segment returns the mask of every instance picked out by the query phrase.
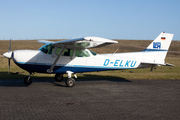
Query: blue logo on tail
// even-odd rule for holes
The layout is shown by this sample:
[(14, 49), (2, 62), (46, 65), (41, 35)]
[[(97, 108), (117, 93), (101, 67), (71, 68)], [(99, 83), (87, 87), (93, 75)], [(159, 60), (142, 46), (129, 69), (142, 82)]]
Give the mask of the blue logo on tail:
[(159, 49), (158, 48), (160, 49), (161, 47), (161, 42), (153, 42), (153, 48)]

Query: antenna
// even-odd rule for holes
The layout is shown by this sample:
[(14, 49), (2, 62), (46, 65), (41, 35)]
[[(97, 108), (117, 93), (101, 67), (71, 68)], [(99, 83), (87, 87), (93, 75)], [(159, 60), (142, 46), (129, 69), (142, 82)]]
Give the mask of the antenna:
[(111, 55), (111, 56), (116, 53), (119, 49), (119, 48)]

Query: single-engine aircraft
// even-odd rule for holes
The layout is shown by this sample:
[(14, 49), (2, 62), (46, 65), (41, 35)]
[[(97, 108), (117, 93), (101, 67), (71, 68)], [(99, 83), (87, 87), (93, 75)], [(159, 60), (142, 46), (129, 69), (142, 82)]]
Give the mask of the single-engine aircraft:
[(140, 52), (121, 53), (103, 54), (97, 54), (86, 48), (90, 48), (101, 47), (109, 44), (118, 43), (118, 42), (113, 40), (97, 37), (87, 37), (74, 39), (66, 40), (56, 42), (41, 40), (37, 41), (44, 44), (39, 50), (19, 50), (11, 51), (11, 41), (9, 47), (9, 51), (3, 54), (5, 57), (9, 59), (9, 68), (10, 66), (10, 59), (13, 59), (14, 63), (23, 69), (29, 72), (29, 76), (24, 79), (24, 83), (29, 85), (32, 82), (31, 75), (33, 72), (42, 73), (57, 74), (55, 76), (56, 81), (61, 81), (63, 78), (63, 74), (68, 74), (68, 77), (65, 82), (67, 87), (73, 87), (75, 84), (75, 79), (72, 78), (72, 73), (76, 79), (77, 78), (76, 73), (90, 72), (95, 71), (120, 70), (125, 69), (130, 69), (143, 68), (150, 67), (151, 69), (156, 66), (174, 66), (171, 64), (165, 63), (165, 58), (174, 34), (171, 34), (162, 32), (146, 49)]

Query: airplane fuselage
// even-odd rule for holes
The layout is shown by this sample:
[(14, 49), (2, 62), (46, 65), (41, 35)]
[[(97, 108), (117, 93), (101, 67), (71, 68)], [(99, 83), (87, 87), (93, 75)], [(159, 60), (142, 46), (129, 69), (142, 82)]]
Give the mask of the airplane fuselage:
[[(102, 55), (98, 54), (96, 55), (92, 55), (90, 51), (86, 49), (85, 51), (90, 55), (82, 57), (75, 56), (77, 57), (69, 56), (61, 56), (57, 63), (56, 64), (52, 73), (66, 73), (66, 71), (71, 71), (75, 73), (87, 72), (98, 71), (114, 70), (123, 69), (133, 69), (139, 67), (140, 63), (140, 61), (139, 59), (129, 58), (124, 58), (112, 55)], [(17, 51), (13, 51), (13, 60), (18, 66), (27, 71), (30, 72), (47, 73), (47, 70), (50, 68), (56, 57), (56, 55), (48, 54), (43, 52), (39, 50), (15, 50)]]

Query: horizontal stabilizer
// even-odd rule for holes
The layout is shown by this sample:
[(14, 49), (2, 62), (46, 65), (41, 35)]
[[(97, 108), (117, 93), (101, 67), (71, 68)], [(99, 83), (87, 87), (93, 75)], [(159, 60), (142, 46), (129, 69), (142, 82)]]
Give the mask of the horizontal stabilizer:
[(140, 62), (143, 64), (155, 65), (160, 66), (170, 66), (175, 67), (175, 65), (167, 63), (162, 64), (160, 63), (156, 63), (150, 62), (152, 63), (148, 62)]
[(170, 66), (175, 67), (175, 65), (167, 63), (165, 63), (166, 65), (164, 66)]

